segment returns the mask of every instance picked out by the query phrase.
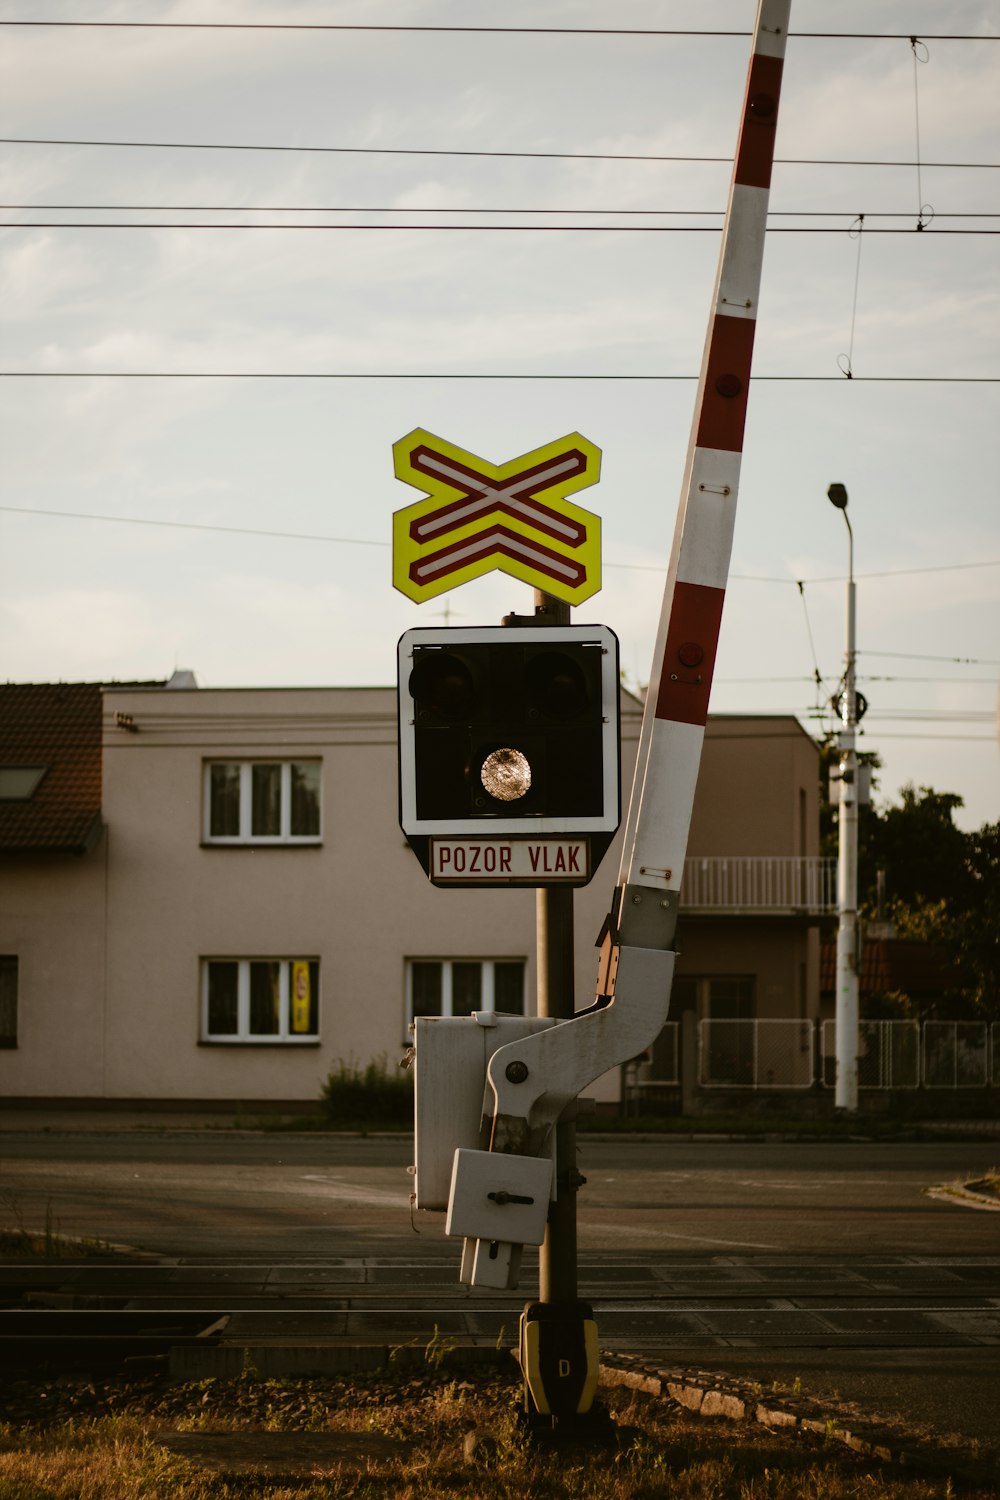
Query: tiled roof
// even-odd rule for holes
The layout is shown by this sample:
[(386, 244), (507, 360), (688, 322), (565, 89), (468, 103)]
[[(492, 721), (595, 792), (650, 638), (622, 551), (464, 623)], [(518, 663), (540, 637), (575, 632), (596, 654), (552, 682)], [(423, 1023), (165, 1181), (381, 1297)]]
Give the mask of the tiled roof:
[[(940, 945), (905, 939), (877, 939), (863, 943), (859, 988), (861, 995), (902, 993), (914, 998), (941, 994), (956, 984), (956, 975)], [(833, 993), (835, 988), (836, 964), (836, 943), (823, 943), (821, 947), (821, 993)]]
[(64, 684), (0, 684), (0, 767), (46, 767), (45, 774), (32, 795), (26, 800), (0, 799), (0, 853), (59, 852), (82, 854), (88, 850), (100, 828), (102, 776), (101, 726), (102, 686), (96, 683)]

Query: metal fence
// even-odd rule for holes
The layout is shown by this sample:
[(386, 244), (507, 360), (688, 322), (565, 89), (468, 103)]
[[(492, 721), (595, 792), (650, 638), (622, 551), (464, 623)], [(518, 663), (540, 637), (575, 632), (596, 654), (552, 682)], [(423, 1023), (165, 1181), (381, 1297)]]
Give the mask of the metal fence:
[(991, 1072), (989, 1055), (990, 1047), (989, 1027), (986, 1023), (950, 1021), (926, 1021), (923, 1026), (922, 1053), (924, 1086), (928, 1088), (982, 1088), (989, 1085)]
[(790, 1019), (750, 1020), (722, 1020), (706, 1019), (699, 1022), (698, 1047), (698, 1079), (701, 1087), (745, 1087), (757, 1089), (808, 1089), (814, 1083), (814, 1025), (811, 1021)]
[(627, 1114), (642, 1115), (647, 1107), (662, 1101), (665, 1090), (674, 1090), (680, 1085), (680, 1025), (676, 1022), (667, 1022), (650, 1050), (641, 1056), (626, 1063), (624, 1067), (623, 1096)]
[[(920, 1023), (916, 1021), (864, 1020), (859, 1022), (858, 1083), (860, 1089), (916, 1089), (921, 1081), (921, 1048)], [(821, 1067), (820, 1078), (823, 1086), (834, 1088), (836, 1076), (836, 1026), (832, 1019), (821, 1023), (820, 1051)]]
[(836, 860), (817, 857), (689, 857), (685, 861), (680, 893), (680, 907), (689, 910), (821, 913), (834, 910), (836, 901)]
[[(859, 1024), (858, 1080), (860, 1089), (976, 1089), (1000, 1085), (1000, 1023), (956, 1021), (862, 1020)], [(835, 1022), (788, 1019), (725, 1020), (707, 1019), (698, 1022), (698, 1082), (702, 1088), (807, 1089), (817, 1083), (831, 1089), (835, 1082)], [(651, 1089), (677, 1080), (677, 1033), (673, 1037), (673, 1066), (670, 1079), (659, 1076), (659, 1068), (647, 1067), (638, 1087)]]
[[(1000, 1087), (1000, 1022), (885, 1020), (859, 1021), (858, 1082), (860, 1090), (967, 1089)], [(815, 1083), (832, 1090), (836, 1083), (836, 1028), (834, 1020), (818, 1022), (794, 1019), (705, 1019), (698, 1022), (697, 1082), (702, 1088), (808, 1089)], [(624, 1094), (641, 1112), (642, 1100), (655, 1100), (659, 1092), (680, 1086), (680, 1025), (668, 1021), (650, 1052), (626, 1065)]]

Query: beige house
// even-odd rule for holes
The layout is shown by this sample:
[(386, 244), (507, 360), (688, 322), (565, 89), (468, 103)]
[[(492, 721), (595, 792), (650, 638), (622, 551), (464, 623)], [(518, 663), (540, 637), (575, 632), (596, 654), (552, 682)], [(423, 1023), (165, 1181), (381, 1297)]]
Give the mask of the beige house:
[[(167, 685), (0, 685), (0, 1095), (10, 1100), (299, 1102), (315, 1100), (324, 1079), (339, 1063), (397, 1059), (413, 1015), (534, 1008), (535, 897), (532, 890), (444, 890), (430, 886), (398, 828), (395, 699), (392, 688), (200, 690), (186, 673)], [(718, 717), (709, 722), (683, 887), (675, 1008), (706, 1017), (816, 1017), (819, 991), (818, 914), (831, 903), (818, 850), (818, 752), (792, 717)], [(575, 894), (578, 1004), (594, 995), (598, 936), (617, 875), (618, 839), (592, 882)], [(622, 762), (626, 801), (637, 741), (640, 705), (623, 696)], [(619, 1097), (618, 1071), (596, 1090), (607, 1101)]]

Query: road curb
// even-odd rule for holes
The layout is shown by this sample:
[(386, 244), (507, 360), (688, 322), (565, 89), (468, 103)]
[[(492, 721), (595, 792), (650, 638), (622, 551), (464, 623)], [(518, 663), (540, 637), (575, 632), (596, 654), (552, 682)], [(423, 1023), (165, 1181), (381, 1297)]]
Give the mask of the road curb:
[(743, 1423), (755, 1422), (767, 1428), (787, 1432), (795, 1430), (838, 1443), (860, 1455), (887, 1464), (960, 1479), (973, 1485), (996, 1479), (998, 1469), (961, 1450), (944, 1451), (916, 1435), (887, 1424), (852, 1407), (831, 1402), (821, 1404), (804, 1395), (787, 1392), (764, 1392), (758, 1384), (699, 1370), (673, 1370), (656, 1366), (636, 1356), (606, 1353), (601, 1358), (600, 1386), (626, 1388), (652, 1397), (669, 1400), (686, 1411), (706, 1419), (722, 1418)]
[(929, 1187), (924, 1190), (926, 1196), (936, 1200), (950, 1203), (955, 1206), (962, 1206), (985, 1211), (1000, 1211), (1000, 1197), (995, 1193), (988, 1191), (977, 1191), (979, 1184), (974, 1182), (946, 1184)]

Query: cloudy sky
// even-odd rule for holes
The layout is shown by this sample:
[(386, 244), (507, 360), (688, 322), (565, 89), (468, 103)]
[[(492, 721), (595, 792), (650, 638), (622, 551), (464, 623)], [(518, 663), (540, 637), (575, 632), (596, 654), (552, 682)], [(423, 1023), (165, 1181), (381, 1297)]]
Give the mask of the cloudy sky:
[[(412, 624), (488, 624), (531, 603), (526, 587), (498, 573), (419, 607), (391, 589), (391, 513), (418, 498), (393, 477), (391, 443), (418, 425), (498, 463), (578, 429), (603, 450), (603, 480), (579, 499), (604, 518), (604, 590), (578, 612), (616, 630), (629, 680), (646, 679), (689, 431), (753, 19), (753, 0), (510, 0), (502, 7), (473, 0), (2, 0), (0, 20), (189, 22), (155, 29), (0, 26), (2, 223), (0, 238), (0, 673), (9, 680), (151, 679), (188, 666), (205, 686), (390, 683), (397, 635)], [(842, 668), (847, 529), (825, 497), (831, 480), (847, 485), (855, 537), (860, 685), (870, 704), (861, 745), (882, 755), (882, 797), (909, 781), (962, 794), (966, 828), (1000, 818), (997, 690), (1000, 671), (1000, 348), (1000, 49), (997, 7), (983, 0), (793, 0), (765, 266), (734, 555), (713, 698), (714, 711), (793, 712), (818, 733)], [(546, 35), (391, 28), (552, 27)], [(695, 25), (714, 35), (640, 35)]]

